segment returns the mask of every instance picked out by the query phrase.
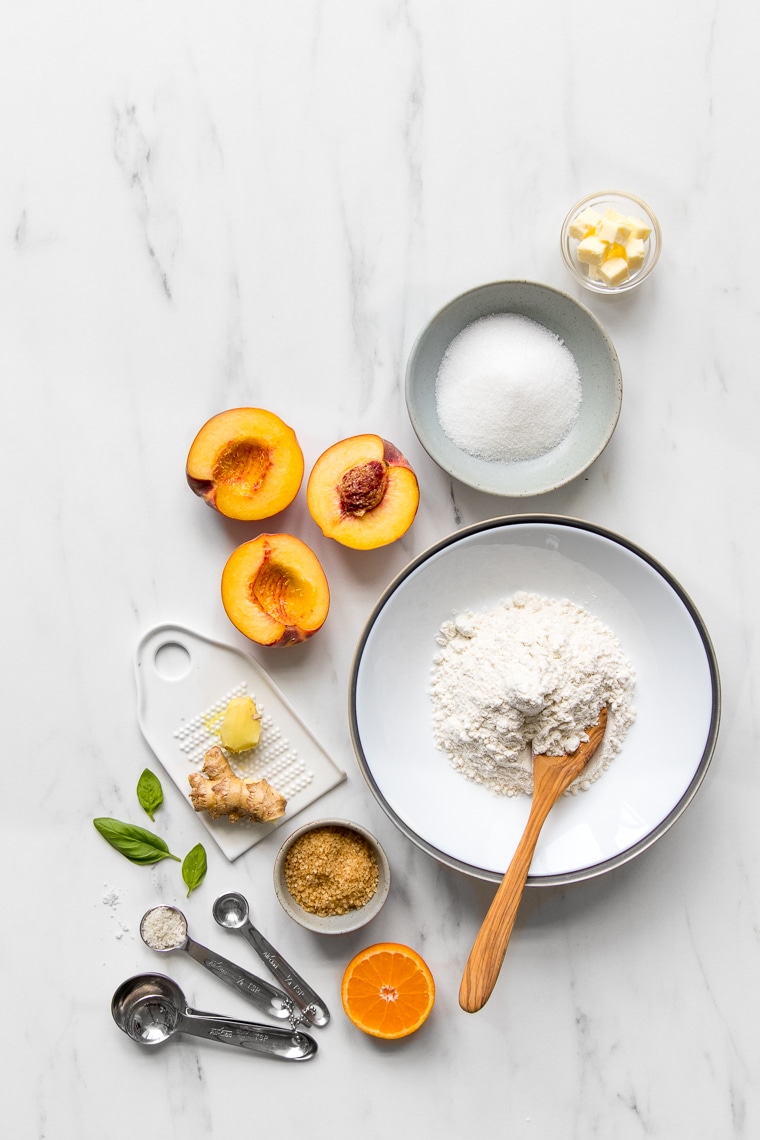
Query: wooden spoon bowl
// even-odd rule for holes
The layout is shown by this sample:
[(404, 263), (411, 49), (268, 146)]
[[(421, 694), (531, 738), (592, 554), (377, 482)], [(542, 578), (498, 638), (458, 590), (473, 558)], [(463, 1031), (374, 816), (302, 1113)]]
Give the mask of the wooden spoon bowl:
[(492, 993), (502, 965), (541, 829), (553, 805), (583, 770), (601, 743), (606, 729), (607, 710), (603, 707), (596, 725), (586, 729), (587, 739), (572, 753), (559, 756), (535, 755), (534, 760), (534, 789), (531, 809), (524, 832), (475, 940), (464, 971), (459, 994), (460, 1006), (467, 1012), (475, 1012), (482, 1008)]

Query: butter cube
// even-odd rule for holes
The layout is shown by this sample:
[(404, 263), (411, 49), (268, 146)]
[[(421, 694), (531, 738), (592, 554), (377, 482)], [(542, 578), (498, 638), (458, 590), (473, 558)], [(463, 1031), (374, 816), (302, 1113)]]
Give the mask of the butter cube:
[(643, 240), (635, 237), (630, 237), (626, 243), (625, 248), (625, 255), (630, 271), (637, 271), (643, 266), (646, 254), (645, 244)]
[(631, 235), (631, 225), (628, 219), (610, 207), (605, 212), (601, 224), (597, 229), (597, 235), (603, 240), (613, 243), (624, 244)]
[(598, 265), (590, 264), (587, 266), (588, 276), (589, 279), (597, 282), (603, 283), (604, 279), (601, 274), (600, 268)]
[(572, 238), (580, 241), (594, 233), (596, 228), (601, 221), (601, 216), (594, 210), (590, 207), (586, 207), (571, 223), (569, 227), (569, 233)]
[(616, 241), (625, 244), (625, 243), (631, 235), (631, 225), (627, 218), (623, 218), (617, 225), (617, 234)]
[(606, 243), (594, 235), (590, 235), (579, 242), (576, 252), (579, 261), (584, 264), (593, 264), (597, 265), (601, 263), (604, 257), (607, 247)]
[(629, 268), (628, 263), (624, 257), (613, 257), (603, 262), (599, 269), (600, 274), (605, 283), (609, 286), (617, 286), (627, 279), (629, 275)]
[(612, 242), (607, 247), (604, 258), (605, 261), (614, 258), (626, 258), (626, 247), (618, 242)]
[(630, 227), (630, 236), (642, 240), (646, 240), (649, 236), (651, 232), (651, 227), (645, 221), (638, 217), (634, 216), (630, 216), (626, 219)]

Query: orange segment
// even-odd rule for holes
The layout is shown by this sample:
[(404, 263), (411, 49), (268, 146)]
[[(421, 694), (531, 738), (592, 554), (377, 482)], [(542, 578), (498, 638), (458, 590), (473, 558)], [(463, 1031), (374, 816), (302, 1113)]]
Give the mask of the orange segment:
[(427, 1018), (434, 1004), (435, 986), (433, 977), (427, 965), (417, 952), (405, 945), (394, 943), (380, 943), (369, 947), (356, 955), (347, 966), (341, 988), (341, 997), (345, 1013), (356, 1026), (367, 1034), (384, 1039), (395, 1039), (407, 1036), (419, 1028)]

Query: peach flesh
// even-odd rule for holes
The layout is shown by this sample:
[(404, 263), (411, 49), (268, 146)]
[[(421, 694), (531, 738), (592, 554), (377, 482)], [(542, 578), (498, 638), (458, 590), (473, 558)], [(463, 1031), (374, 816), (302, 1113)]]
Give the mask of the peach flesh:
[(286, 508), (295, 498), (303, 478), (303, 455), (293, 430), (274, 414), (264, 409), (238, 408), (220, 413), (203, 425), (192, 444), (187, 458), (186, 475), (190, 488), (211, 506), (227, 517), (251, 521), (270, 517)]
[(249, 639), (266, 646), (283, 646), (297, 644), (311, 637), (324, 624), (329, 608), (329, 587), (321, 565), (312, 551), (301, 540), (289, 535), (261, 535), (234, 550), (225, 567), (222, 577), (222, 599), (225, 610), (232, 623)]
[(414, 519), (419, 501), (419, 489), (416, 478), (408, 462), (397, 448), (377, 435), (368, 434), (352, 437), (335, 444), (320, 456), (313, 468), (307, 486), (307, 505), (312, 516), (324, 535), (355, 549), (372, 549), (391, 543), (405, 533)]
[(213, 482), (236, 483), (246, 488), (250, 492), (255, 492), (260, 488), (272, 464), (270, 449), (256, 441), (242, 440), (232, 442), (227, 449), (219, 454), (213, 472)]

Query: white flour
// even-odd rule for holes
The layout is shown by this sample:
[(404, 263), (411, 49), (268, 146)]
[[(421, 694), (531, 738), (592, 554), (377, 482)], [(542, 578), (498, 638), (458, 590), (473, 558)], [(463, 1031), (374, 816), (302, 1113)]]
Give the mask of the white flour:
[(596, 723), (603, 706), (609, 711), (605, 738), (580, 777), (569, 787), (572, 793), (588, 788), (610, 765), (635, 717), (633, 706), (634, 672), (613, 632), (585, 610), (567, 600), (556, 600), (533, 594), (519, 593), (493, 610), (480, 614), (466, 613), (442, 624), (437, 640), (442, 649), (435, 655), (431, 690), (435, 741), (462, 775), (504, 796), (533, 792), (532, 753), (559, 755), (573, 751), (586, 736), (583, 729)]
[(124, 922), (120, 920), (117, 914), (117, 909), (120, 905), (122, 901), (122, 893), (119, 887), (109, 887), (104, 883), (105, 892), (101, 900), (102, 904), (110, 909), (112, 915), (118, 924), (115, 933), (115, 938), (120, 940), (124, 935), (129, 933), (129, 928)]

